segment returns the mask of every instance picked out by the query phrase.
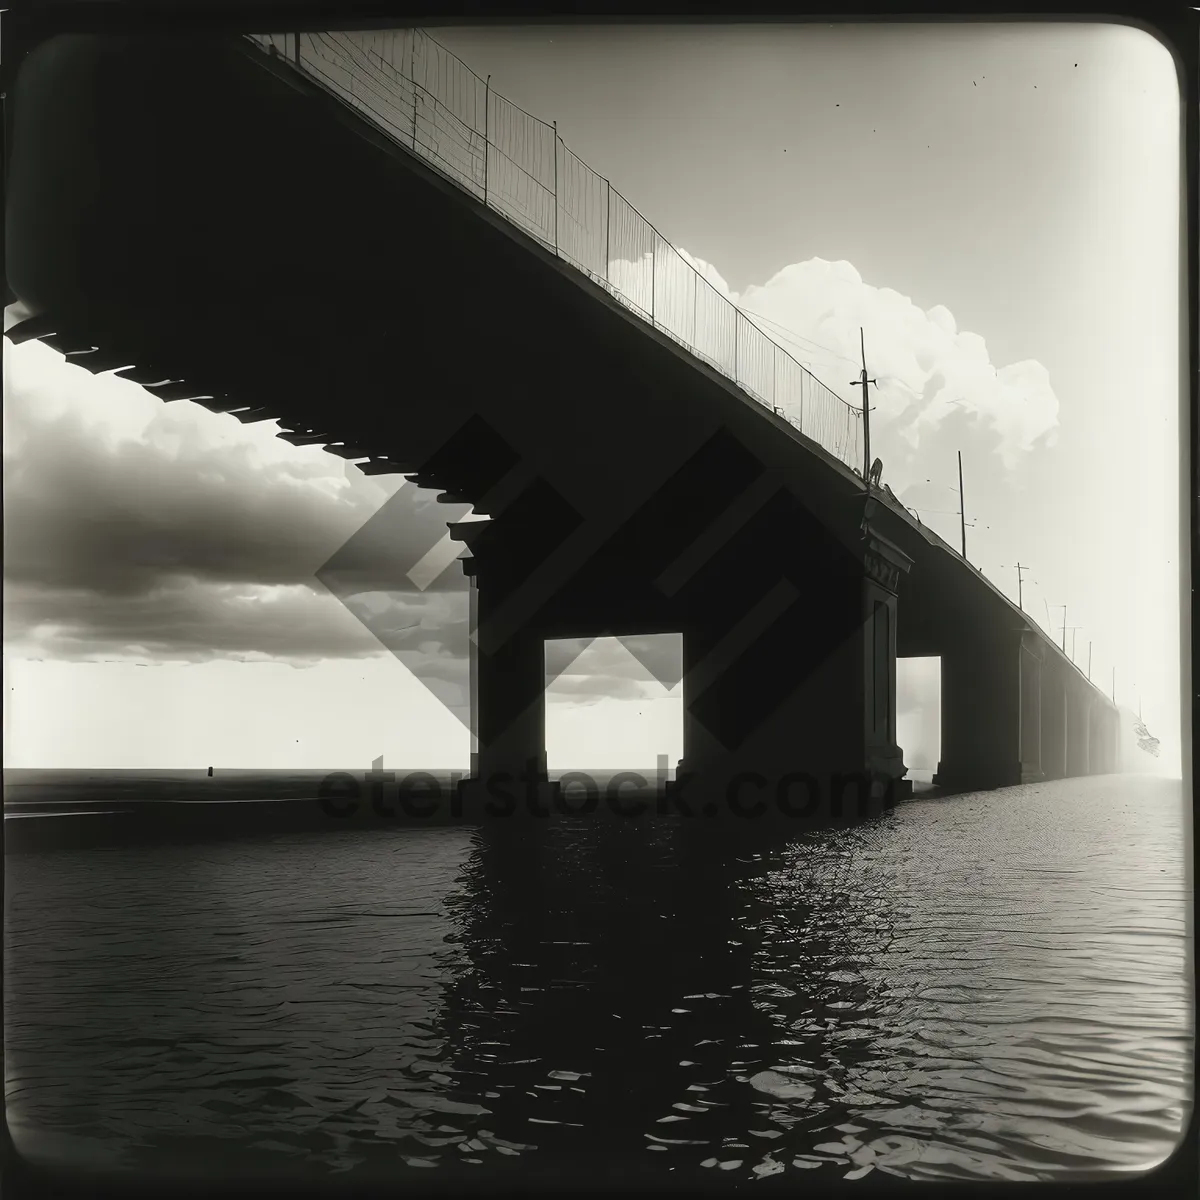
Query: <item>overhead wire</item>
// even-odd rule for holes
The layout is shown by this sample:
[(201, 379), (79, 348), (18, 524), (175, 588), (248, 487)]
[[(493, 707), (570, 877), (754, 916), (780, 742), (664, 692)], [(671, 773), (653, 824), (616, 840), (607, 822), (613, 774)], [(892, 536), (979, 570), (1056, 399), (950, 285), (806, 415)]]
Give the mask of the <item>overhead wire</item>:
[(793, 340), (806, 343), (813, 348), (825, 351), (836, 359), (858, 366), (857, 362), (847, 356), (841, 354), (832, 348), (819, 343), (798, 333), (789, 327), (750, 308), (742, 306), (742, 311), (757, 318), (765, 323), (774, 327)]

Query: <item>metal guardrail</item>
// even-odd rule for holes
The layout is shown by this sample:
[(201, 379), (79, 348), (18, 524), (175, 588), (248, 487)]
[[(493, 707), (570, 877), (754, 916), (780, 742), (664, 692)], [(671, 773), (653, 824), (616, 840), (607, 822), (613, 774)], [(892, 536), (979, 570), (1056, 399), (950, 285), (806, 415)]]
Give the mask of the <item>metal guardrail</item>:
[(376, 32), (248, 35), (264, 51), (277, 54), (360, 113), (363, 117), (604, 288), (620, 302), (742, 388), (863, 477), (862, 413), (831, 391), (721, 293), (609, 184), (566, 147), (553, 124), (546, 124), (509, 101), (421, 29)]

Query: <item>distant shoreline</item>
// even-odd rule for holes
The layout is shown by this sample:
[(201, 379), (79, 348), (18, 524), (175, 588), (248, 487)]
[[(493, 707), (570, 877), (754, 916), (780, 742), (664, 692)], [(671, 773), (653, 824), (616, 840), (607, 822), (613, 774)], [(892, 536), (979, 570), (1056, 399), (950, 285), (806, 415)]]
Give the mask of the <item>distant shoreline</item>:
[[(27, 770), (5, 771), (4, 824), (5, 853), (152, 843), (173, 843), (283, 834), (472, 826), (491, 822), (498, 814), (486, 811), (487, 798), (455, 799), (454, 780), (467, 778), (465, 770), (426, 771), (440, 787), (439, 797), (406, 812), (390, 798), (381, 812), (373, 808), (366, 786), (352, 813), (331, 812), (327, 795), (322, 799), (321, 786), (334, 772), (218, 770), (209, 778), (205, 770), (169, 771)], [(642, 814), (631, 819), (655, 819), (663, 814), (664, 790), (657, 785), (654, 768), (633, 769), (645, 782), (645, 787), (625, 786), (624, 799), (645, 805)], [(601, 790), (624, 772), (605, 770), (587, 772)], [(594, 815), (599, 820), (622, 820), (600, 804)], [(757, 822), (724, 815), (742, 828)], [(368, 772), (361, 769), (343, 773), (361, 781)], [(417, 774), (396, 769), (397, 778)], [(551, 771), (552, 780), (565, 775), (566, 771)], [(523, 813), (512, 818), (515, 822), (531, 819)], [(572, 817), (574, 806), (556, 816)], [(699, 823), (713, 825), (701, 813)]]

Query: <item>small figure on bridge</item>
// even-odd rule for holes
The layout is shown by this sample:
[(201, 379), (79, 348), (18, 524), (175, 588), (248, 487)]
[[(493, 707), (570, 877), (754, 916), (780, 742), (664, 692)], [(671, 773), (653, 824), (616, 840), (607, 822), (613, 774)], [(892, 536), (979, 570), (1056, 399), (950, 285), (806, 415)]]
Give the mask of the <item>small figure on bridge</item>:
[(877, 457), (873, 462), (870, 469), (868, 482), (870, 486), (878, 486), (883, 468), (882, 460)]

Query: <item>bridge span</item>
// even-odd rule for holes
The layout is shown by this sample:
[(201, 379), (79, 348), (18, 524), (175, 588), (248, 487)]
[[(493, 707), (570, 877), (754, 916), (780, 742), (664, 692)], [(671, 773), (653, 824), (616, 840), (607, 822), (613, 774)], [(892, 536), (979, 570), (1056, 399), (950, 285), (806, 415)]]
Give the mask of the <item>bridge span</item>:
[[(187, 398), (245, 421), (279, 419), (290, 441), (321, 444), (375, 473), (399, 472), (488, 518), (457, 525), (477, 624), (472, 693), (477, 776), (545, 766), (544, 640), (556, 637), (678, 631), (684, 642), (684, 768), (719, 787), (747, 771), (771, 779), (861, 772), (888, 793), (906, 776), (896, 732), (896, 658), (940, 655), (942, 667), (942, 759), (936, 781), (956, 791), (1116, 770), (1118, 711), (1022, 611), (888, 493), (864, 481), (856, 414), (777, 348), (764, 351), (743, 314), (728, 315), (696, 282), (682, 286), (657, 233), (650, 239), (650, 312), (629, 297), (641, 286), (605, 247), (602, 272), (587, 265), (588, 239), (563, 237), (572, 206), (555, 193), (552, 242), (490, 137), (500, 99), (486, 93), (482, 135), (418, 79), (416, 35), (410, 33), (411, 125), (401, 121), (404, 54), (364, 35), (338, 60), (325, 52), (340, 40), (66, 36), (40, 44), (20, 66), (8, 154), (8, 287), (30, 316), (7, 335), (15, 341), (38, 337), (94, 372), (115, 370), (167, 401)], [(448, 124), (447, 112), (477, 137), (421, 134)], [(606, 239), (618, 227), (606, 194)]]

